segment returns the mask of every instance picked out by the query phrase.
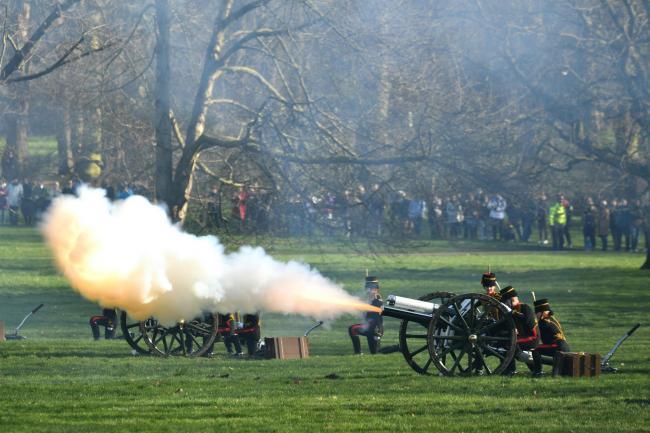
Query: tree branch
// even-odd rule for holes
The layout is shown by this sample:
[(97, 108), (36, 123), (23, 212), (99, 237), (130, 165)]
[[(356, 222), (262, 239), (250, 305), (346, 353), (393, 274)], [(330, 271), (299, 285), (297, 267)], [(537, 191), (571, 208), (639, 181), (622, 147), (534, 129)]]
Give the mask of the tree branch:
[(7, 64), (0, 72), (0, 83), (5, 83), (10, 75), (22, 67), (26, 59), (36, 45), (43, 37), (49, 28), (61, 17), (62, 13), (81, 1), (82, 0), (66, 0), (61, 4), (56, 6), (54, 9), (38, 27), (34, 32), (29, 39), (18, 52), (14, 54), (14, 55)]

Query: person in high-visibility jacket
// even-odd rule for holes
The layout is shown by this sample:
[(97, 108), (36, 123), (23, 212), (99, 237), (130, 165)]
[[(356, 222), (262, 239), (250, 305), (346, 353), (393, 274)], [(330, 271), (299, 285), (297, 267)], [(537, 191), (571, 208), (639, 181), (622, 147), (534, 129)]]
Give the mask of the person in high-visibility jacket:
[(564, 198), (562, 194), (559, 194), (556, 201), (550, 206), (548, 217), (552, 233), (552, 242), (553, 250), (562, 250), (564, 245), (564, 231), (567, 221), (566, 209), (563, 204)]

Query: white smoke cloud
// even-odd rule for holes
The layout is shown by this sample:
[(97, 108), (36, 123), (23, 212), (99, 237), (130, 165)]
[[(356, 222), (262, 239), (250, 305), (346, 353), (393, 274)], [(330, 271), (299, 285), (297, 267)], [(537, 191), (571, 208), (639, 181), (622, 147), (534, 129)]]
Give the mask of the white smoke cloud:
[(85, 297), (106, 307), (116, 307), (127, 311), (132, 318), (140, 320), (153, 316), (168, 326), (182, 319), (188, 320), (204, 312), (261, 311), (302, 314), (320, 319), (330, 319), (342, 313), (364, 309), (367, 305), (305, 264), (292, 261), (285, 263), (274, 260), (262, 248), (247, 246), (232, 254), (225, 254), (224, 248), (214, 236), (199, 237), (183, 232), (169, 220), (164, 210), (139, 196), (133, 196), (121, 202), (111, 203), (105, 196), (105, 190), (81, 187), (78, 196), (61, 196), (56, 198), (43, 220), (41, 228), (58, 266), (73, 287)]

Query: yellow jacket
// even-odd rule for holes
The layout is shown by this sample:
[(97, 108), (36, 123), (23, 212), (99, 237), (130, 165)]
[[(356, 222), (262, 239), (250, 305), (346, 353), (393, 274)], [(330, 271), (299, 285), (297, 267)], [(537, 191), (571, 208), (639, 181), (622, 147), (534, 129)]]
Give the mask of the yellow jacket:
[(565, 225), (567, 221), (566, 210), (564, 206), (560, 202), (556, 202), (549, 208), (549, 212), (548, 216), (549, 226), (560, 225)]

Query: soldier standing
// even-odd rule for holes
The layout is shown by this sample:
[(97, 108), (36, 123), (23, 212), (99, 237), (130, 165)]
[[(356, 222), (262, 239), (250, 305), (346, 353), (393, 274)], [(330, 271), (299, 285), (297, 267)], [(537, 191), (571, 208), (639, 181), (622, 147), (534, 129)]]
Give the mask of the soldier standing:
[(561, 326), (559, 322), (554, 316), (547, 299), (540, 299), (534, 302), (535, 312), (538, 322), (541, 339), (541, 343), (532, 351), (534, 364), (533, 373), (534, 378), (542, 376), (542, 355), (553, 356), (559, 351), (565, 352), (569, 352), (570, 348), (565, 337)]
[[(527, 304), (520, 302), (516, 291), (512, 286), (508, 286), (500, 291), (501, 302), (512, 309), (512, 315), (515, 325), (517, 333), (517, 354), (524, 350), (532, 350), (538, 345), (539, 337), (537, 321), (532, 309)], [(504, 372), (504, 375), (512, 375), (516, 374), (516, 362), (514, 358), (511, 363)]]
[[(381, 337), (383, 334), (383, 316), (377, 312), (367, 312), (365, 315), (365, 322), (361, 324), (354, 324), (349, 327), (349, 334), (352, 341), (355, 354), (361, 354), (361, 347), (359, 335), (363, 335), (367, 338), (369, 349), (371, 354), (375, 354), (379, 351)], [(365, 282), (365, 287), (368, 292), (369, 298), (369, 303), (374, 306), (381, 308), (383, 305), (383, 301), (379, 292), (379, 285), (378, 278), (373, 276), (367, 276)]]

